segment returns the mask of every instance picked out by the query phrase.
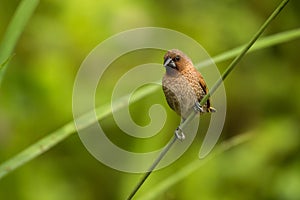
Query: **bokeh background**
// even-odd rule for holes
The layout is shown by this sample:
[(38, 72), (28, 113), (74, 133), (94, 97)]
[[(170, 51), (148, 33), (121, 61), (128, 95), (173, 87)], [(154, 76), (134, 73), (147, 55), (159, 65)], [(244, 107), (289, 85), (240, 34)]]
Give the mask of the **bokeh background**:
[[(15, 55), (9, 65), (0, 88), (0, 164), (27, 147), (73, 119), (72, 114), (72, 92), (75, 76), (83, 60), (92, 49), (102, 41), (115, 34), (133, 28), (149, 26), (170, 28), (181, 32), (193, 38), (201, 44), (212, 57), (247, 42), (280, 1), (261, 0), (169, 1), (124, 1), (42, 0), (29, 21), (15, 49)], [(225, 82), (227, 97), (227, 116), (224, 129), (219, 143), (245, 133), (253, 135), (249, 141), (222, 153), (207, 162), (192, 174), (185, 177), (158, 195), (156, 199), (286, 199), (294, 200), (300, 199), (300, 95), (299, 90), (300, 82), (299, 59), (300, 38), (289, 42), (256, 51), (246, 56)], [(11, 173), (0, 181), (0, 199), (42, 200), (125, 199), (139, 179), (141, 175), (124, 173), (109, 168), (94, 159), (83, 146), (77, 134), (74, 134), (42, 155)], [(159, 139), (135, 140), (124, 135), (115, 124), (112, 117), (108, 117), (100, 122), (116, 144), (126, 149), (139, 152), (157, 149), (165, 144), (179, 122), (179, 117), (167, 107), (162, 93), (159, 89), (156, 93), (130, 106), (132, 116), (140, 126), (149, 123), (148, 110), (152, 102), (164, 104), (168, 113), (168, 122)], [(130, 54), (125, 58), (120, 58), (109, 71), (100, 89), (108, 95), (100, 97), (99, 104), (109, 102), (113, 85), (122, 74), (135, 65), (150, 61), (162, 62), (163, 52), (147, 50)], [(170, 166), (151, 175), (137, 196), (141, 197), (162, 181), (171, 176), (176, 176), (176, 172), (192, 161), (197, 159), (199, 148), (203, 137), (202, 128), (193, 144), (184, 156)], [(300, 27), (300, 1), (291, 1), (266, 31), (265, 36)], [(0, 37), (1, 39), (20, 1), (1, 1), (0, 12)], [(227, 67), (230, 61), (225, 61), (217, 64), (221, 73)]]

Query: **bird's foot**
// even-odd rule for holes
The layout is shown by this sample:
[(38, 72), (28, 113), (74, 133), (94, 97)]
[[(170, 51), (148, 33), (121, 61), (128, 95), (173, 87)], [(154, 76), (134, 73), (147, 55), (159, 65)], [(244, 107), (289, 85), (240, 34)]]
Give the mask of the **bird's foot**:
[(201, 106), (199, 102), (196, 102), (194, 106), (194, 110), (197, 112), (202, 113), (204, 113), (203, 107)]
[(209, 108), (209, 112), (214, 113), (218, 111), (215, 109), (216, 108), (211, 107)]
[(175, 135), (177, 138), (178, 139), (181, 141), (183, 141), (185, 139), (185, 135), (184, 135), (183, 131), (179, 125), (175, 131)]

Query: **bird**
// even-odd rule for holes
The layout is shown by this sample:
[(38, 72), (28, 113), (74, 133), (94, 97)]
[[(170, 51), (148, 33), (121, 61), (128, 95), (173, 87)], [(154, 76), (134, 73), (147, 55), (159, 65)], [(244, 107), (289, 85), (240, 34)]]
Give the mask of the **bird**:
[(166, 98), (166, 100), (171, 109), (173, 109), (181, 118), (183, 122), (186, 119), (193, 108), (198, 108), (196, 109), (201, 113), (199, 114), (216, 112), (215, 108), (211, 107), (211, 103), (209, 98), (202, 107), (199, 103), (202, 99), (208, 92), (208, 88), (204, 79), (200, 72), (195, 68), (190, 58), (181, 51), (177, 49), (171, 49), (166, 52), (163, 59), (164, 59), (163, 65), (166, 69), (166, 72), (163, 77), (162, 82), (162, 88)]

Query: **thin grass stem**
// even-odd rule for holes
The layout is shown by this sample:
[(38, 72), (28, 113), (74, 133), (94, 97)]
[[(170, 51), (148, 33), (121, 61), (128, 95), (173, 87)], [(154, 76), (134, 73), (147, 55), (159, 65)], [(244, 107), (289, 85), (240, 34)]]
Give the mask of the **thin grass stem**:
[(8, 26), (1, 43), (0, 48), (0, 63), (4, 63), (2, 67), (1, 65), (0, 72), (0, 85), (2, 80), (2, 79), (8, 65), (8, 62), (12, 56), (13, 52), (14, 49), (20, 36), (23, 32), (26, 25), (28, 21), (33, 14), (39, 2), (39, 0), (25, 0), (21, 1), (13, 17)]
[[(239, 62), (249, 50), (251, 47), (268, 26), (276, 17), (285, 6), (288, 2), (290, 0), (283, 0), (280, 5), (276, 8), (270, 16), (263, 24), (257, 32), (251, 39), (248, 43), (226, 69), (221, 76), (208, 93), (203, 98), (200, 102), (200, 105), (204, 105), (210, 96), (214, 94), (214, 93), (222, 83), (228, 76), (237, 65)], [(162, 159), (167, 153), (168, 151), (175, 142), (177, 140), (176, 136), (173, 136), (172, 142), (167, 145), (158, 158), (154, 161), (154, 165), (151, 166), (150, 171), (145, 174), (132, 191), (128, 198), (128, 200), (132, 199), (144, 183), (151, 173)], [(189, 116), (187, 118), (183, 123), (179, 125), (179, 129), (183, 130), (194, 118), (196, 116), (195, 112), (191, 112)]]

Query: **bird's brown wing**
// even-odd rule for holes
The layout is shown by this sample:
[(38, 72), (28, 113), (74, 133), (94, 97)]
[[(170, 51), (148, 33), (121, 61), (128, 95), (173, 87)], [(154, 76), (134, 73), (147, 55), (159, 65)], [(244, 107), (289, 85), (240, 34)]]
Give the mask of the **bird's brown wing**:
[(200, 73), (198, 72), (197, 74), (199, 82), (199, 83), (201, 87), (205, 93), (206, 95), (208, 93), (208, 89), (204, 80), (204, 79)]
[[(195, 69), (196, 70), (199, 82), (199, 83), (201, 87), (205, 93), (206, 94), (208, 93), (208, 89), (203, 77), (202, 76), (200, 72)], [(210, 99), (208, 99), (207, 102), (207, 109), (211, 108), (210, 107)], [(200, 98), (199, 101), (201, 101)]]

